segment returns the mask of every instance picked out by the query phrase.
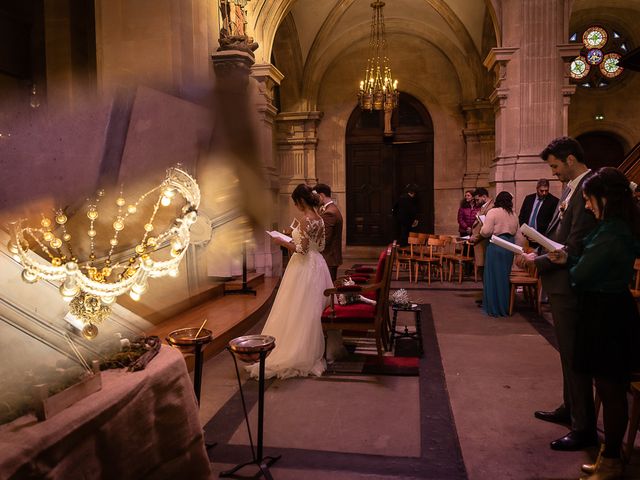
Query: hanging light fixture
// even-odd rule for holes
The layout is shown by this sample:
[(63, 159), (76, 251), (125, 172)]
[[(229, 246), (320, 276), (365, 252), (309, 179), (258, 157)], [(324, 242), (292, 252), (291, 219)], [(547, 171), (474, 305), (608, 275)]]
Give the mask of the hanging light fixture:
[[(387, 50), (383, 9), (385, 1), (373, 1), (371, 5), (373, 12), (369, 45), (369, 54), (366, 67), (364, 80), (360, 81), (358, 100), (360, 107), (365, 111), (384, 110), (389, 113), (384, 117), (390, 117), (390, 112), (398, 106), (397, 80), (393, 79), (387, 55)], [(389, 133), (385, 126), (385, 134)]]

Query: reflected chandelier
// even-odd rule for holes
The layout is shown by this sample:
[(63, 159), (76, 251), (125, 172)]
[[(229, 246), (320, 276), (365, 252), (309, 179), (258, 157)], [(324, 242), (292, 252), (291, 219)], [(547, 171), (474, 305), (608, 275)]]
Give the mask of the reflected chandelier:
[(393, 79), (387, 55), (387, 50), (383, 9), (385, 1), (373, 1), (371, 5), (373, 12), (369, 45), (369, 54), (366, 67), (364, 80), (360, 81), (358, 100), (360, 106), (364, 111), (381, 110), (390, 111), (396, 108), (398, 104), (398, 94), (397, 87), (398, 81)]
[[(186, 252), (190, 241), (190, 227), (197, 221), (197, 211), (200, 201), (200, 191), (195, 179), (179, 167), (173, 167), (167, 170), (165, 179), (157, 186), (140, 196), (135, 202), (127, 203), (121, 192), (115, 201), (117, 212), (110, 223), (109, 250), (105, 257), (97, 258), (95, 240), (97, 236), (96, 221), (100, 215), (98, 207), (105, 196), (104, 190), (99, 190), (94, 200), (89, 200), (86, 212), (89, 224), (87, 234), (90, 248), (88, 259), (80, 260), (74, 252), (71, 242), (72, 238), (67, 228), (67, 217), (63, 209), (56, 210), (53, 219), (43, 215), (38, 227), (25, 226), (21, 221), (14, 224), (12, 239), (8, 242), (8, 250), (23, 267), (22, 278), (26, 283), (34, 283), (39, 280), (61, 282), (60, 292), (64, 299), (70, 302), (70, 312), (83, 323), (82, 333), (88, 339), (94, 338), (98, 332), (97, 325), (111, 314), (111, 306), (120, 295), (128, 292), (132, 299), (137, 301), (148, 288), (148, 278), (158, 278), (166, 275), (177, 276), (179, 264)], [(113, 261), (114, 250), (119, 244), (119, 236), (126, 225), (128, 218), (140, 211), (143, 203), (157, 194), (150, 216), (144, 225), (141, 238), (130, 255), (125, 255), (121, 261)], [(156, 235), (157, 227), (154, 222), (160, 208), (178, 203), (178, 196), (182, 197), (184, 203), (169, 227)], [(30, 250), (30, 242), (36, 250), (49, 257), (49, 263)], [(168, 252), (164, 256), (158, 253), (164, 249)]]

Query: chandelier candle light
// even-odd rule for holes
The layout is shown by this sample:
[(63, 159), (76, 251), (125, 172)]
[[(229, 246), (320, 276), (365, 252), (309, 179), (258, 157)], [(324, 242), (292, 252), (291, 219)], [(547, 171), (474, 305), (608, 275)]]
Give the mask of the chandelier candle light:
[(398, 81), (393, 79), (387, 53), (387, 46), (385, 36), (385, 29), (383, 9), (385, 1), (373, 1), (371, 5), (373, 12), (369, 45), (369, 55), (366, 67), (364, 80), (360, 81), (358, 100), (360, 107), (365, 111), (380, 110), (385, 110), (385, 135), (392, 135), (390, 123), (391, 112), (398, 106), (398, 93), (397, 89)]
[[(190, 240), (190, 228), (197, 219), (197, 211), (200, 201), (200, 191), (195, 179), (179, 167), (171, 167), (161, 184), (140, 196), (136, 202), (128, 205), (121, 192), (115, 202), (118, 209), (111, 226), (113, 230), (109, 244), (110, 248), (106, 258), (97, 259), (95, 241), (97, 234), (95, 222), (99, 215), (98, 206), (105, 196), (104, 190), (98, 190), (95, 200), (90, 200), (86, 214), (89, 221), (89, 259), (79, 260), (72, 249), (71, 235), (67, 230), (67, 217), (63, 210), (56, 210), (53, 221), (43, 214), (39, 227), (28, 227), (19, 222), (14, 223), (13, 237), (8, 244), (8, 250), (23, 267), (22, 278), (26, 283), (34, 283), (39, 280), (61, 281), (60, 292), (64, 299), (70, 302), (70, 313), (83, 323), (82, 333), (88, 339), (94, 338), (98, 332), (97, 325), (111, 314), (111, 306), (121, 294), (128, 293), (132, 299), (137, 301), (148, 288), (148, 278), (156, 278), (168, 275), (177, 277), (180, 262), (186, 253)], [(142, 237), (128, 260), (112, 263), (114, 249), (119, 245), (119, 236), (125, 227), (127, 218), (139, 211), (143, 202), (154, 193), (159, 194), (150, 217), (144, 225)], [(154, 237), (149, 235), (156, 227), (153, 222), (160, 208), (169, 206), (177, 195), (181, 195), (185, 202), (179, 214), (168, 229)], [(168, 258), (152, 259), (151, 254), (170, 246)], [(36, 248), (50, 258), (50, 263), (31, 252), (29, 242), (34, 242)]]

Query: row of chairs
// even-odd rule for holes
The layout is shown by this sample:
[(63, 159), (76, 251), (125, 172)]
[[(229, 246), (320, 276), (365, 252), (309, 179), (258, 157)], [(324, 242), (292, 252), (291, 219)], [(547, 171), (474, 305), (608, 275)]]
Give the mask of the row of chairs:
[(445, 276), (450, 283), (453, 277), (457, 266), (458, 272), (458, 282), (461, 283), (463, 279), (465, 264), (473, 265), (474, 273), (474, 279), (477, 283), (477, 267), (474, 260), (473, 247), (469, 242), (459, 241), (456, 236), (419, 233), (411, 233), (408, 239), (408, 246), (399, 250), (395, 263), (396, 275), (398, 281), (400, 271), (406, 267), (409, 274), (409, 282), (418, 281), (421, 271), (426, 278), (429, 285), (434, 277), (444, 281)]

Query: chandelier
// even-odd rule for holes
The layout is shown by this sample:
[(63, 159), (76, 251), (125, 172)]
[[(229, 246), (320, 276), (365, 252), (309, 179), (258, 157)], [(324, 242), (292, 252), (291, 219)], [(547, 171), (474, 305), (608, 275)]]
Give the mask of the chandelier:
[(383, 9), (385, 1), (373, 1), (371, 5), (373, 12), (369, 45), (369, 55), (366, 67), (364, 80), (360, 81), (358, 101), (361, 108), (368, 111), (379, 110), (390, 112), (398, 106), (397, 80), (393, 80), (387, 54), (387, 47), (385, 37), (385, 29)]
[[(108, 250), (100, 258), (97, 254), (98, 218), (106, 215), (101, 212), (106, 201), (105, 190), (98, 190), (94, 199), (89, 199), (86, 214), (89, 226), (86, 231), (89, 247), (88, 258), (80, 259), (74, 249), (79, 244), (72, 245), (72, 236), (68, 227), (68, 218), (63, 209), (56, 210), (51, 218), (43, 214), (38, 226), (25, 226), (21, 220), (13, 224), (12, 237), (7, 246), (14, 259), (23, 266), (22, 279), (29, 284), (42, 280), (61, 282), (59, 289), (64, 300), (70, 302), (70, 313), (83, 323), (82, 333), (88, 339), (94, 338), (98, 332), (97, 325), (111, 314), (111, 306), (121, 294), (128, 293), (132, 299), (137, 301), (148, 288), (148, 279), (166, 276), (177, 276), (180, 262), (186, 253), (190, 240), (190, 227), (197, 221), (197, 211), (200, 201), (200, 191), (195, 179), (179, 167), (168, 168), (164, 180), (157, 186), (138, 197), (136, 201), (127, 203), (121, 191), (115, 202), (116, 213), (107, 223), (109, 230)], [(133, 249), (116, 254), (115, 249), (119, 245), (122, 232), (132, 216), (143, 211), (145, 207), (154, 196), (156, 198), (142, 229), (141, 237)], [(168, 207), (172, 204), (180, 206), (177, 215), (170, 214), (172, 222), (166, 230), (156, 233), (158, 229), (155, 223), (160, 209)], [(182, 205), (178, 204), (180, 196)]]

